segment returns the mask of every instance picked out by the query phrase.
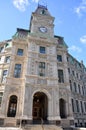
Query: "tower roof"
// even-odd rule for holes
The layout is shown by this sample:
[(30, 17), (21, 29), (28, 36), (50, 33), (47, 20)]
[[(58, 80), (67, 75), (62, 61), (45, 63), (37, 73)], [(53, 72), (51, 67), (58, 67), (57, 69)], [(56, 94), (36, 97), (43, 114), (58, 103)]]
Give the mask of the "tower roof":
[(47, 5), (42, 5), (38, 4), (38, 8), (42, 8), (47, 10)]
[(46, 16), (51, 16), (51, 15), (48, 10), (47, 7), (47, 5), (42, 5), (38, 4), (38, 6), (34, 13), (39, 14), (48, 15)]

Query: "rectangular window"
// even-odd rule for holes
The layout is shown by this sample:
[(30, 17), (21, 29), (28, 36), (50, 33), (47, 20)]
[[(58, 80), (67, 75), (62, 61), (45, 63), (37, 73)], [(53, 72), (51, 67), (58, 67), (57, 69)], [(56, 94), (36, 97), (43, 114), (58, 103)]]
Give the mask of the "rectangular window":
[(0, 47), (0, 53), (4, 52), (4, 47)]
[(80, 102), (81, 106), (81, 112), (83, 113), (84, 112), (83, 108), (83, 104), (81, 100)]
[(40, 53), (46, 54), (45, 53), (45, 47), (40, 46)]
[(76, 111), (79, 112), (79, 103), (77, 99), (76, 102)]
[(61, 55), (57, 55), (57, 60), (60, 62), (62, 62), (62, 56)]
[(67, 62), (69, 62), (69, 58), (67, 56)]
[(41, 76), (45, 76), (45, 62), (39, 62), (39, 75)]
[(18, 49), (17, 54), (17, 55), (22, 56), (23, 54), (23, 49)]
[(70, 85), (70, 89), (72, 92), (72, 84), (71, 80), (69, 80)]
[(79, 86), (78, 84), (78, 89), (80, 95), (81, 93), (80, 84)]
[(0, 108), (1, 106), (2, 99), (3, 95), (3, 92), (0, 92)]
[(77, 91), (77, 87), (75, 81), (74, 83), (74, 89), (76, 93)]
[(75, 76), (75, 72), (73, 71), (72, 70), (72, 75)]
[(73, 113), (74, 111), (74, 101), (75, 100), (71, 99), (72, 107)]
[(10, 56), (7, 56), (5, 60), (6, 63), (10, 63)]
[(82, 95), (84, 95), (84, 87), (82, 85)]
[(6, 43), (5, 46), (7, 49), (9, 47), (9, 43)]
[(64, 79), (63, 70), (58, 70), (58, 82), (60, 83), (64, 83)]
[(6, 78), (8, 74), (8, 70), (3, 70), (2, 82), (5, 82), (6, 80)]
[(70, 75), (70, 68), (68, 68), (68, 72)]
[(76, 73), (76, 77), (78, 78), (78, 73)]
[(84, 107), (86, 113), (86, 102), (84, 102)]
[(21, 70), (21, 64), (15, 64), (14, 75), (15, 78), (20, 78)]

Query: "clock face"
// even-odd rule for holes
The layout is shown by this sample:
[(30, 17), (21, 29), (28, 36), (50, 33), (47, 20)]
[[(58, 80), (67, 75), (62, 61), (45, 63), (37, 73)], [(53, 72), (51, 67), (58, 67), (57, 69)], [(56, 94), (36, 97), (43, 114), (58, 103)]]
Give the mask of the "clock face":
[(47, 32), (47, 28), (45, 27), (40, 27), (39, 30), (43, 33)]

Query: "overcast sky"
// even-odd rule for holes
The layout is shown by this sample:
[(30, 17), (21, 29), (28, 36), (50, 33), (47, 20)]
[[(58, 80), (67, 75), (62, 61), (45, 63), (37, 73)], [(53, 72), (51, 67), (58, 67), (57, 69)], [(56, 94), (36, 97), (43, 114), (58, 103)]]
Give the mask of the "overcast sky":
[(0, 41), (7, 40), (11, 38), (16, 32), (16, 28), (18, 28), (29, 29), (29, 25), (30, 21), (31, 13), (34, 12), (37, 7), (39, 1), (39, 4), (47, 5), (47, 7), (52, 16), (56, 17), (55, 18), (55, 23), (54, 21), (55, 26), (54, 33), (55, 31), (55, 35), (59, 35), (63, 37), (64, 37), (64, 39), (69, 48), (69, 53), (74, 56), (74, 57), (80, 61), (83, 60), (85, 65), (86, 65), (86, 0), (1, 0), (0, 3)]

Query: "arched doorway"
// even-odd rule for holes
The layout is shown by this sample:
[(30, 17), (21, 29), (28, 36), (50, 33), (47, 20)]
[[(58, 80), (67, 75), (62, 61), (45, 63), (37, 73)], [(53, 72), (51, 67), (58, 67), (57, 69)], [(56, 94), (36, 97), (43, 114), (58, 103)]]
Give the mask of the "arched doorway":
[(60, 114), (61, 119), (62, 118), (66, 118), (66, 104), (65, 100), (61, 98), (59, 101)]
[(16, 116), (17, 104), (17, 96), (13, 95), (10, 97), (9, 103), (7, 116), (10, 117), (15, 117)]
[(48, 100), (46, 95), (42, 92), (38, 92), (34, 94), (33, 99), (33, 120), (41, 120), (39, 119), (47, 120), (47, 116), (48, 110), (47, 112), (48, 108)]

